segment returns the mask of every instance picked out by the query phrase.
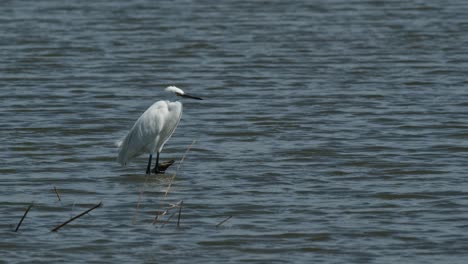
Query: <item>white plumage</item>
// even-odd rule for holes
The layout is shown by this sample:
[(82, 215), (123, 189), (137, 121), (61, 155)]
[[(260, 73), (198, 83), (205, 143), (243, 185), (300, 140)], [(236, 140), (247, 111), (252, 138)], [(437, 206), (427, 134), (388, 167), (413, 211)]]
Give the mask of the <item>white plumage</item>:
[(142, 114), (124, 139), (118, 143), (119, 148), (118, 161), (122, 166), (126, 166), (131, 159), (145, 153), (153, 154), (157, 152), (161, 152), (163, 147), (175, 130), (182, 116), (182, 105), (180, 102), (158, 101), (151, 106)]
[[(150, 174), (151, 161), (153, 153), (157, 153), (156, 164), (154, 171), (157, 173), (162, 173), (165, 171), (159, 171), (159, 154), (162, 150), (165, 144), (174, 132), (182, 116), (182, 102), (173, 102), (162, 100), (155, 103), (151, 106), (140, 116), (124, 139), (118, 142), (119, 151), (117, 160), (122, 166), (126, 166), (130, 160), (144, 153), (150, 153), (146, 174)], [(201, 100), (201, 98), (189, 95), (179, 88), (172, 86), (168, 86), (166, 91), (175, 93), (177, 96), (194, 99)]]

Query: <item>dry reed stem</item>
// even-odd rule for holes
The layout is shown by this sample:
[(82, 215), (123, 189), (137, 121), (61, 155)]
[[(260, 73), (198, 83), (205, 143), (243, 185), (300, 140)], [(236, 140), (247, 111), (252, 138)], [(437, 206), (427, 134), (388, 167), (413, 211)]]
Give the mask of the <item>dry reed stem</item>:
[(51, 232), (55, 232), (57, 231), (64, 226), (80, 217), (101, 206), (102, 204), (102, 202), (100, 202), (100, 203), (85, 211), (74, 217), (57, 226), (51, 230)]
[[(170, 211), (175, 208), (180, 207), (182, 200), (174, 204), (168, 204), (171, 206), (163, 210), (158, 210), (157, 213), (156, 217), (153, 222), (153, 224), (157, 224), (155, 223), (158, 222), (160, 218), (168, 214), (169, 212)], [(161, 204), (160, 207), (162, 207)]]
[(58, 201), (61, 201), (61, 198), (56, 188), (56, 186), (54, 186), (54, 190), (56, 195), (58, 199)]
[(17, 226), (14, 232), (17, 232), (19, 229), (23, 221), (31, 208), (32, 208), (33, 204), (32, 204), (30, 205), (29, 205), (24, 213)]
[[(182, 201), (182, 200), (180, 201), (175, 204), (169, 204), (170, 207), (169, 207), (165, 210), (161, 212), (162, 211), (158, 210), (158, 214), (159, 216), (163, 216), (165, 215), (171, 210), (177, 207), (179, 207)], [(162, 213), (159, 213), (160, 212)]]
[(183, 199), (180, 204), (178, 217), (177, 226), (179, 229), (180, 225), (181, 211), (182, 211)]
[(140, 206), (142, 197), (145, 190), (145, 188), (147, 184), (149, 176), (147, 173), (145, 176), (145, 181), (143, 186), (139, 194), (136, 208), (133, 220), (132, 219), (132, 224), (136, 224), (137, 219)]
[(166, 221), (162, 222), (161, 228), (162, 226), (163, 228), (165, 224), (169, 223), (169, 222), (172, 218), (177, 212), (174, 212)]
[(176, 171), (173, 175), (169, 182), (168, 187), (165, 193), (164, 198), (166, 198), (169, 192), (172, 185), (173, 180), (175, 179), (176, 175), (182, 164), (185, 159), (186, 156), (196, 142), (194, 139), (187, 149), (181, 159), (181, 160), (178, 165)]
[[(169, 181), (168, 187), (167, 188), (160, 202), (159, 208), (158, 212), (161, 211), (162, 205), (165, 200), (167, 196), (170, 191), (172, 184), (177, 174), (177, 173), (181, 166), (186, 156), (196, 142), (196, 140), (193, 140), (191, 144), (188, 147), (181, 159), (176, 169), (176, 171), (172, 176)], [(158, 213), (154, 219), (153, 224), (156, 224), (159, 220), (159, 215)]]
[(216, 227), (219, 227), (220, 226), (231, 218), (233, 217), (231, 216), (233, 215), (229, 216), (228, 217), (217, 224)]

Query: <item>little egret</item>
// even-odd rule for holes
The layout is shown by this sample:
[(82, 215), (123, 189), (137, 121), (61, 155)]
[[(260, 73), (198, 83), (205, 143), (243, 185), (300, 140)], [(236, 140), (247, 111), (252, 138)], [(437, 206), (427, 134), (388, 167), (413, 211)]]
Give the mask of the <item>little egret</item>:
[[(178, 101), (174, 102), (162, 100), (156, 102), (151, 106), (140, 116), (124, 139), (117, 143), (119, 148), (118, 161), (122, 166), (126, 166), (131, 159), (145, 153), (150, 153), (146, 173), (151, 174), (151, 163), (153, 154), (156, 152), (156, 164), (154, 170), (156, 174), (165, 172), (159, 170), (159, 155), (164, 145), (174, 132), (181, 118), (182, 112), (182, 103)], [(172, 92), (181, 97), (202, 100), (202, 98), (186, 94), (183, 90), (174, 86), (169, 86), (164, 90)]]

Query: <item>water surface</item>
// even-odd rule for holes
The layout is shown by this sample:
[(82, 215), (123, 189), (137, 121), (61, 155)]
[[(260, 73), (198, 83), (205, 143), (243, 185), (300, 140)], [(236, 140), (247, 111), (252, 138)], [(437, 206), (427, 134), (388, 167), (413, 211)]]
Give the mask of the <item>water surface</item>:
[[(0, 135), (2, 139), (0, 176), (0, 263), (48, 262), (105, 263), (115, 262), (168, 263), (240, 263), (312, 263), (463, 263), (467, 262), (468, 184), (466, 178), (467, 128), (468, 6), (464, 1), (259, 1), (100, 1), (86, 2), (49, 0), (43, 1), (5, 1), (0, 9)], [(116, 162), (116, 141), (124, 136), (141, 113), (156, 100), (168, 98), (163, 89), (172, 84), (207, 100), (185, 101), (182, 121), (161, 155), (162, 160), (177, 159), (166, 175), (145, 177), (146, 154), (123, 169)], [(102, 201), (103, 206), (54, 233), (51, 228)], [(173, 209), (154, 225), (156, 213), (184, 200), (179, 229), (176, 215), (164, 223), (178, 209)], [(18, 233), (13, 232), (27, 205), (34, 204)], [(217, 227), (228, 215), (233, 217)], [(58, 202), (54, 186), (62, 198)]]

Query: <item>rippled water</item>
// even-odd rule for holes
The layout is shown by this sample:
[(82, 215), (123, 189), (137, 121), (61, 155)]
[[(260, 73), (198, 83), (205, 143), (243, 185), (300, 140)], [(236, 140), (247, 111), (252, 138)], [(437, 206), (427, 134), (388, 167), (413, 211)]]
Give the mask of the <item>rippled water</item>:
[[(467, 263), (468, 219), (467, 142), (468, 4), (464, 1), (174, 1), (84, 1), (3, 1), (0, 10), (0, 119), (2, 146), (0, 153), (0, 258), (2, 263), (78, 262), (89, 263), (188, 263), (248, 262), (253, 263), (396, 263)], [(117, 163), (115, 141), (123, 137), (141, 113), (155, 101), (167, 96), (162, 89), (172, 84), (207, 99), (203, 101), (184, 101), (184, 115), (178, 128), (161, 155), (162, 160), (177, 159), (166, 175), (145, 177), (146, 154), (123, 169)], [(104, 205), (55, 232), (50, 229), (102, 201)], [(179, 227), (177, 227), (178, 209), (174, 208), (153, 225), (156, 214), (183, 200)], [(13, 232), (25, 210), (33, 202), (33, 206), (17, 233)]]

